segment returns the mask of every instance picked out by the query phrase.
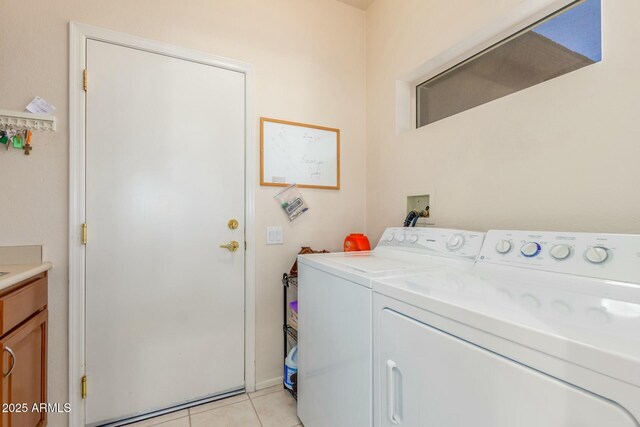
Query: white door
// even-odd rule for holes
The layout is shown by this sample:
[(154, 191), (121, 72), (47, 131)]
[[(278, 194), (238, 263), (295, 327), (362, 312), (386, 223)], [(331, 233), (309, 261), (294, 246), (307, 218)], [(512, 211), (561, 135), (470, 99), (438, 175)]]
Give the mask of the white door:
[[(87, 46), (88, 91), (86, 97), (86, 221), (88, 225), (88, 242), (86, 248), (86, 373), (87, 377), (86, 422), (91, 424), (138, 415), (244, 387), (244, 212), (245, 74), (193, 62), (89, 39)], [(235, 253), (219, 247), (233, 240), (240, 243)], [(229, 219), (238, 219), (240, 226), (232, 230), (228, 225)]]
[(489, 351), (388, 309), (380, 311), (379, 344), (375, 344), (379, 355), (377, 383), (380, 387), (376, 426), (439, 427), (584, 427), (638, 427), (630, 415), (617, 404)]

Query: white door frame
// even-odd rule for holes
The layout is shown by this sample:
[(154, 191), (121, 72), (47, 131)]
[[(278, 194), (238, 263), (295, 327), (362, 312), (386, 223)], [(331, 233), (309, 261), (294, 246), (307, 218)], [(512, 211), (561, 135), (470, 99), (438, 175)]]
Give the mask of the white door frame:
[(255, 134), (257, 123), (254, 116), (254, 69), (252, 65), (233, 60), (88, 25), (70, 22), (69, 134), (70, 138), (69, 167), (70, 202), (69, 235), (69, 401), (72, 406), (69, 423), (71, 427), (85, 426), (85, 405), (81, 395), (81, 382), (85, 372), (85, 249), (81, 241), (81, 228), (85, 220), (85, 95), (83, 88), (83, 73), (86, 61), (86, 43), (88, 39), (101, 41), (239, 72), (245, 73), (245, 219), (245, 238), (247, 245), (245, 256), (245, 387), (247, 391), (255, 391), (255, 204), (256, 158), (257, 148)]

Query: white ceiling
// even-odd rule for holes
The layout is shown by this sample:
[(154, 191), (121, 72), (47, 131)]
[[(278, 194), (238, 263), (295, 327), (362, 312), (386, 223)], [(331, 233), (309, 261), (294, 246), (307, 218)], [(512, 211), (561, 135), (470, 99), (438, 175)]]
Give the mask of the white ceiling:
[(368, 7), (372, 4), (374, 0), (337, 0), (339, 1), (350, 5), (363, 10), (367, 10)]

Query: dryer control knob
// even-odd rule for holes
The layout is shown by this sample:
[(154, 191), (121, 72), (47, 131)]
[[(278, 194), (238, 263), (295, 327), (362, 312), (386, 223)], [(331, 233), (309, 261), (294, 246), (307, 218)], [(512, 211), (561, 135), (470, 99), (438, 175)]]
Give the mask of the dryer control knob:
[(392, 234), (388, 234), (390, 235), (385, 236), (383, 239), (388, 242), (390, 242), (394, 240), (394, 235)]
[(541, 250), (541, 246), (536, 242), (526, 242), (521, 248), (521, 254), (525, 256), (526, 257), (531, 258), (537, 256), (540, 252)]
[(447, 240), (446, 245), (447, 249), (451, 251), (455, 251), (463, 247), (465, 243), (465, 237), (461, 234), (454, 234)]
[(418, 242), (419, 238), (419, 236), (415, 234), (412, 234), (409, 239), (410, 243), (414, 244)]
[(550, 250), (549, 252), (552, 257), (557, 260), (564, 260), (568, 258), (571, 254), (571, 246), (566, 244), (557, 244), (559, 245), (554, 245)]
[(406, 235), (402, 233), (398, 233), (396, 236), (396, 240), (399, 242), (402, 242), (406, 239)]
[(605, 262), (609, 257), (609, 251), (607, 248), (600, 246), (595, 246), (587, 249), (585, 253), (585, 258), (591, 263), (596, 264), (600, 264)]
[(510, 252), (512, 248), (512, 244), (511, 241), (502, 239), (504, 240), (502, 240), (498, 241), (495, 248), (498, 253), (502, 254), (506, 254)]

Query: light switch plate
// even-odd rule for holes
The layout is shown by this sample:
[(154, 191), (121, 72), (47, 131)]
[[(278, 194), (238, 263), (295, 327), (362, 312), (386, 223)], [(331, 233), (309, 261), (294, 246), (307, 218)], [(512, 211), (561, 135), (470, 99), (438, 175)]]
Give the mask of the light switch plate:
[(273, 226), (275, 227), (267, 227), (267, 245), (282, 245), (283, 243), (283, 227), (279, 227)]

